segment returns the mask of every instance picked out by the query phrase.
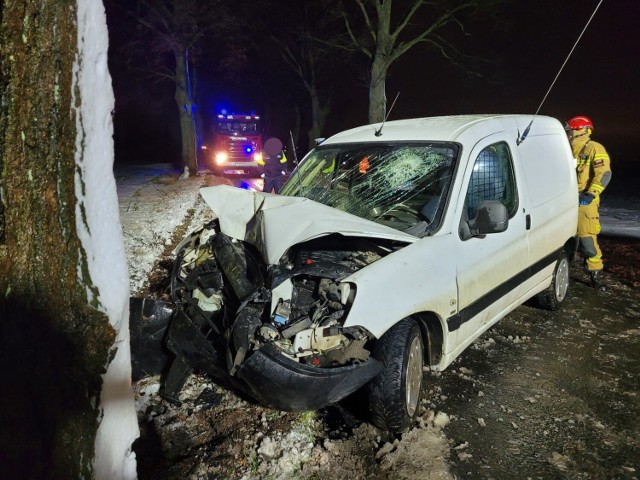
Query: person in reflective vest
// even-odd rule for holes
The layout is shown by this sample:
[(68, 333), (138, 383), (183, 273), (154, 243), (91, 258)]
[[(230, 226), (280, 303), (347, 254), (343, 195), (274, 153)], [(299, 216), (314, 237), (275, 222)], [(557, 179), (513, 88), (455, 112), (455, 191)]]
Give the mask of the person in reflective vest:
[(606, 290), (601, 275), (604, 266), (602, 258), (602, 252), (596, 238), (600, 232), (599, 212), (600, 196), (611, 180), (610, 158), (604, 147), (590, 138), (593, 131), (593, 123), (587, 116), (575, 116), (567, 122), (567, 131), (573, 155), (576, 160), (576, 168), (579, 199), (578, 225), (579, 249), (585, 260), (586, 269), (590, 273), (592, 286), (600, 290)]
[(262, 171), (261, 175), (264, 180), (263, 192), (270, 192), (278, 193), (282, 187), (284, 178), (286, 174), (286, 166), (287, 159), (283, 151), (283, 144), (278, 138), (272, 137), (264, 143), (264, 151), (262, 160), (258, 162)]

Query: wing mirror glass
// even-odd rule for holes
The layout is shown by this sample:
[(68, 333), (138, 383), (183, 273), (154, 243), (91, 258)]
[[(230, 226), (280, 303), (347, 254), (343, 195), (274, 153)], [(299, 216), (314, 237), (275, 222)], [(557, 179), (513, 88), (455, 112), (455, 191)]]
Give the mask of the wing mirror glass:
[(502, 202), (495, 200), (484, 200), (478, 206), (475, 217), (467, 222), (468, 228), (461, 229), (461, 235), (464, 240), (476, 236), (482, 236), (487, 234), (503, 232), (508, 228), (509, 214), (507, 208)]
[(475, 218), (469, 222), (473, 234), (480, 235), (503, 232), (507, 229), (509, 217), (507, 208), (502, 202), (495, 200), (486, 200), (481, 202), (477, 210)]

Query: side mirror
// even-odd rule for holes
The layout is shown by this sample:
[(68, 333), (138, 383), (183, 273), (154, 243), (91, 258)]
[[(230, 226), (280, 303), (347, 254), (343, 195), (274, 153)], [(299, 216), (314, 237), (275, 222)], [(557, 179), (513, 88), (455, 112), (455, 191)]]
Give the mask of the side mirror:
[(477, 209), (475, 218), (468, 221), (471, 236), (475, 236), (503, 232), (508, 228), (509, 214), (507, 208), (502, 202), (495, 200), (485, 200), (480, 203)]

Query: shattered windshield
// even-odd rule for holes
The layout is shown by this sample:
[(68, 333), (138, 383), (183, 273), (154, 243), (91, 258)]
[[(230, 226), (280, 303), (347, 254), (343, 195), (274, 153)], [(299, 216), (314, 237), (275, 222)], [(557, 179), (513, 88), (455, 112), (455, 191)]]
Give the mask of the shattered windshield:
[(441, 143), (404, 143), (384, 144), (368, 143), (321, 146), (312, 151), (300, 164), (281, 191), (282, 195), (305, 197), (334, 208), (419, 236), (427, 235), (438, 227), (452, 178), (458, 152), (457, 144)]

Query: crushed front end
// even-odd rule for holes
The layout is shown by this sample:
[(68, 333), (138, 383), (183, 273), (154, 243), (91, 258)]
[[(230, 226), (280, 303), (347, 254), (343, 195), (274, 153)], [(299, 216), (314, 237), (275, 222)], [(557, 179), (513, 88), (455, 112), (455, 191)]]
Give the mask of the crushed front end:
[(179, 248), (172, 273), (171, 288), (176, 310), (167, 331), (167, 346), (176, 357), (165, 380), (165, 397), (175, 399), (189, 373), (194, 369), (206, 372), (219, 382), (232, 384), (263, 404), (283, 410), (298, 411), (317, 409), (340, 400), (353, 393), (379, 373), (381, 365), (368, 354), (373, 337), (363, 326), (343, 327), (356, 294), (355, 285), (344, 281), (353, 273), (389, 253), (390, 249), (376, 241), (333, 234), (291, 246), (276, 265), (268, 265), (252, 244), (229, 237), (220, 231), (218, 221), (214, 220), (186, 239)]

